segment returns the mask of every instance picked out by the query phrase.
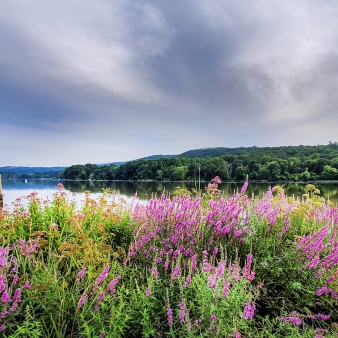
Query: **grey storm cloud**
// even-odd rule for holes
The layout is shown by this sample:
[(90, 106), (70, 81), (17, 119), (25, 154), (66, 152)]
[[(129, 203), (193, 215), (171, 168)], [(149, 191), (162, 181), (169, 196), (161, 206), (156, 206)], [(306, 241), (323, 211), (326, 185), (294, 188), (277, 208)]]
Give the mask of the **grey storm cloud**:
[(222, 0), (152, 1), (91, 0), (25, 1), (2, 1), (0, 16), (0, 95), (1, 143), (7, 145), (1, 149), (0, 165), (69, 165), (77, 163), (101, 163), (132, 159), (158, 153), (173, 154), (196, 148), (220, 146), (262, 146), (310, 144), (322, 144), (335, 140), (338, 102), (337, 94), (338, 80), (338, 4), (334, 1), (319, 2), (304, 0), (271, 1), (265, 0), (235, 2)]

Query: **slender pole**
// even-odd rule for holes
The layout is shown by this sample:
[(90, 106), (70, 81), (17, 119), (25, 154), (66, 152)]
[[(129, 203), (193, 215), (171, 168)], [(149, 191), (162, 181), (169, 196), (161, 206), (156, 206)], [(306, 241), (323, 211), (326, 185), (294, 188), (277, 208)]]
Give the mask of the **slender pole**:
[(2, 186), (1, 173), (0, 176), (0, 207), (2, 210), (3, 206), (3, 197)]

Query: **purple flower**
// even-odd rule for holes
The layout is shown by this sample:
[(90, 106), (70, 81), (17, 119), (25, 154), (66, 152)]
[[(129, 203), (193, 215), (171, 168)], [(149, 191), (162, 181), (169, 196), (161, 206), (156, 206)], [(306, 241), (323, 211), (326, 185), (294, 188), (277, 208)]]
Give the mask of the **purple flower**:
[(248, 181), (246, 181), (243, 186), (241, 190), (241, 194), (243, 195), (246, 191), (248, 186)]
[(183, 323), (185, 322), (185, 318), (186, 314), (185, 309), (186, 311), (186, 306), (184, 301), (183, 299), (180, 303), (180, 315), (179, 313), (180, 322)]
[(298, 326), (300, 326), (302, 324), (302, 320), (300, 318), (296, 317), (283, 317), (279, 319), (282, 321), (287, 322), (288, 322), (292, 323)]
[(26, 289), (32, 288), (31, 287), (29, 283), (29, 281), (26, 281), (24, 284), (23, 288)]
[(18, 283), (19, 279), (18, 275), (14, 275), (13, 280), (13, 285), (16, 285)]
[(227, 298), (227, 296), (230, 290), (230, 284), (229, 280), (224, 280), (223, 287), (223, 293), (222, 298), (225, 298), (223, 299)]
[(167, 310), (167, 315), (168, 321), (168, 325), (171, 326), (173, 325), (173, 312), (172, 310), (168, 305)]
[(241, 316), (245, 319), (251, 319), (253, 318), (256, 307), (255, 304), (251, 304), (251, 302), (249, 301), (247, 302), (246, 302), (243, 313), (243, 316)]
[(175, 280), (179, 277), (181, 272), (181, 268), (180, 265), (177, 264), (172, 271), (171, 275), (171, 279), (174, 280)]
[(191, 275), (188, 275), (186, 278), (185, 283), (183, 285), (184, 288), (188, 288), (190, 286), (191, 282)]
[(330, 319), (330, 315), (324, 315), (319, 313), (315, 316), (317, 316), (317, 318), (319, 318), (323, 320), (329, 320)]
[(95, 281), (95, 284), (99, 285), (100, 284), (107, 278), (109, 270), (110, 270), (110, 267), (108, 266), (107, 265), (99, 276)]
[(8, 292), (5, 291), (2, 296), (1, 299), (2, 302), (5, 303), (10, 303), (11, 301), (10, 297)]
[(151, 293), (151, 289), (152, 288), (148, 287), (147, 286), (145, 294), (147, 298), (150, 297)]
[(5, 325), (1, 325), (0, 328), (0, 332), (3, 332), (6, 328), (6, 326)]
[(99, 307), (99, 305), (105, 297), (106, 295), (106, 294), (104, 291), (98, 296), (94, 310), (97, 311), (98, 311)]
[(211, 321), (214, 322), (217, 320), (217, 316), (214, 314), (213, 313), (210, 317)]
[(239, 332), (235, 331), (234, 334), (234, 338), (241, 338), (241, 334), (240, 336)]
[(153, 275), (155, 280), (159, 279), (158, 278), (158, 273), (157, 266), (155, 266), (150, 270)]
[(107, 288), (109, 291), (111, 295), (115, 295), (116, 291), (116, 288), (115, 288), (121, 278), (121, 276), (119, 275), (109, 283)]
[(77, 282), (79, 283), (81, 279), (82, 279), (84, 275), (87, 270), (87, 267), (83, 267), (85, 268), (81, 268), (83, 269), (79, 272), (77, 278), (78, 276), (78, 280)]
[(332, 290), (328, 288), (325, 286), (317, 290), (316, 294), (317, 296), (321, 296), (323, 294), (329, 294), (333, 291)]
[(77, 305), (77, 307), (78, 309), (82, 307), (84, 304), (87, 298), (87, 294), (85, 293), (83, 293)]
[(21, 289), (19, 288), (15, 290), (13, 298), (13, 302), (18, 303), (21, 301)]

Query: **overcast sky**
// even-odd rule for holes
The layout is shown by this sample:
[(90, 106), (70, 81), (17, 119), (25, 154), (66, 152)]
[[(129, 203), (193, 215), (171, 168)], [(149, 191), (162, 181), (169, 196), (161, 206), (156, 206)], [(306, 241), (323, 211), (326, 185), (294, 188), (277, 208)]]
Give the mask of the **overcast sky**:
[(305, 145), (327, 144), (338, 139), (338, 2), (334, 0), (241, 0), (172, 0), (168, 1), (98, 0), (24, 0), (0, 0), (0, 166), (68, 166), (73, 164), (100, 163), (130, 160), (154, 154), (178, 154), (191, 149), (214, 147)]

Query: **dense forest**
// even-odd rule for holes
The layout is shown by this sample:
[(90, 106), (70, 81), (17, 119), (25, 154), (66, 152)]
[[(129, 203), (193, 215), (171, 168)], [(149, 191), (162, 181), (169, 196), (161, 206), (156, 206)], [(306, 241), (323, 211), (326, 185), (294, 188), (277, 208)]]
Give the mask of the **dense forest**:
[(338, 142), (331, 142), (327, 145), (307, 146), (267, 147), (261, 148), (255, 147), (243, 148), (211, 148), (192, 150), (174, 157), (160, 157), (150, 160), (141, 159), (127, 162), (119, 166), (115, 164), (100, 166), (94, 164), (74, 165), (65, 169), (63, 175), (65, 179), (122, 180), (200, 180), (208, 181), (217, 175), (224, 181), (242, 181), (248, 174), (249, 180), (260, 181), (291, 181), (338, 180)]

